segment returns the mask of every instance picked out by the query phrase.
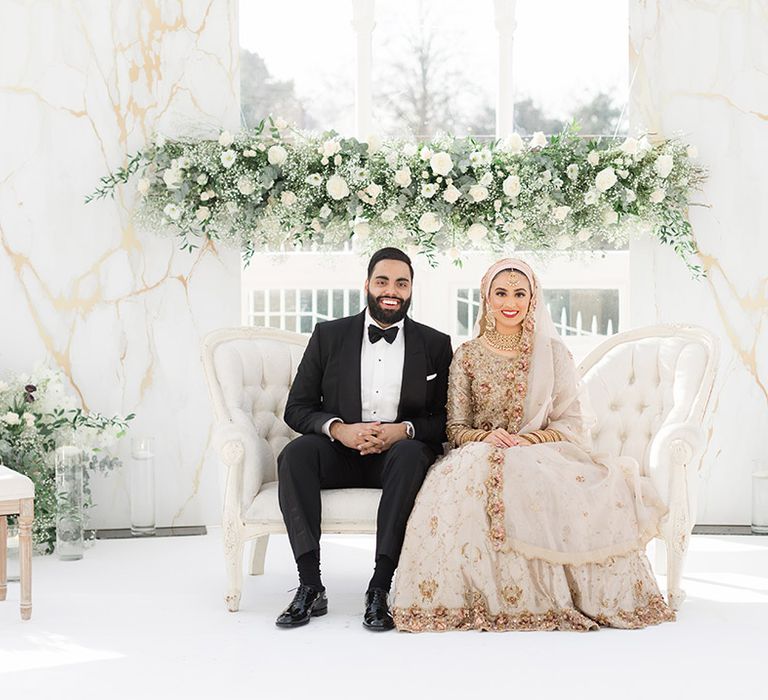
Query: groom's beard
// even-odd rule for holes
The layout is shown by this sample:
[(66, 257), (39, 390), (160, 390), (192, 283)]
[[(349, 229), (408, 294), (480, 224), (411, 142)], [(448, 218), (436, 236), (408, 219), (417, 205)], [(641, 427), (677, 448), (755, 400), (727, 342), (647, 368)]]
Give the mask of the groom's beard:
[[(391, 325), (398, 322), (404, 318), (410, 306), (411, 301), (411, 297), (405, 300), (399, 297), (387, 295), (383, 295), (376, 297), (369, 291), (367, 295), (368, 310), (373, 319), (382, 324), (387, 325)], [(381, 306), (379, 301), (385, 298), (398, 299), (401, 303), (399, 307), (393, 309), (389, 309)]]

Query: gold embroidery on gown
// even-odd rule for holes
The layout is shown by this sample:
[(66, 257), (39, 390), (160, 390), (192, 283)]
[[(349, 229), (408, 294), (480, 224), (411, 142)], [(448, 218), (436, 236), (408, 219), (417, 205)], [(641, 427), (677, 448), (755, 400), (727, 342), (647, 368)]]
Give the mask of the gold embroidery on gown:
[(528, 370), (526, 357), (512, 359), (500, 356), (475, 339), (458, 348), (451, 367), (448, 402), (448, 436), (455, 447), (435, 464), (426, 478), (410, 517), (398, 567), (392, 611), (398, 629), (410, 631), (480, 630), (588, 630), (602, 626), (637, 628), (674, 619), (674, 614), (664, 603), (643, 548), (657, 533), (659, 520), (665, 511), (648, 479), (641, 478), (634, 460), (591, 455), (583, 438), (585, 430), (576, 391), (575, 367), (564, 345), (552, 347), (557, 392), (546, 425), (534, 426), (542, 442), (528, 446), (498, 448), (467, 436), (501, 427), (518, 434), (522, 423)]

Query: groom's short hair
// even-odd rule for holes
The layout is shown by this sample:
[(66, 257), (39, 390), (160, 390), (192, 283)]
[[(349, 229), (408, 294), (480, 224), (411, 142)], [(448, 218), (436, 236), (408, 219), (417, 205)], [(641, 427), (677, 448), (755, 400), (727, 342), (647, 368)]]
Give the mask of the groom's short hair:
[(409, 268), (412, 282), (414, 276), (414, 272), (411, 261), (408, 255), (400, 249), (393, 247), (385, 247), (375, 252), (370, 259), (367, 272), (368, 279), (370, 279), (373, 271), (378, 262), (389, 259), (403, 262), (407, 264)]

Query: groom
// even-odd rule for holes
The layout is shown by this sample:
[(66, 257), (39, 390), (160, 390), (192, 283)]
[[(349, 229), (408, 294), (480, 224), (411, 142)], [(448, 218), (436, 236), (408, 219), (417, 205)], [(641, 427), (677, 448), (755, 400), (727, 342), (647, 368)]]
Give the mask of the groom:
[(291, 604), (275, 621), (280, 628), (306, 625), (312, 617), (326, 614), (328, 602), (320, 574), (321, 489), (350, 488), (382, 488), (377, 518), (375, 569), (366, 593), (363, 626), (380, 632), (394, 628), (387, 597), (402, 546), (407, 520), (427, 470), (441, 452), (445, 432), (448, 371), (452, 355), (450, 337), (406, 317), (411, 301), (413, 270), (409, 256), (397, 248), (383, 248), (371, 256), (365, 288), (368, 308), (358, 315), (318, 324), (311, 336), (288, 397), (284, 421), (302, 435), (289, 443), (278, 457), (279, 502), (299, 572), (299, 586)]

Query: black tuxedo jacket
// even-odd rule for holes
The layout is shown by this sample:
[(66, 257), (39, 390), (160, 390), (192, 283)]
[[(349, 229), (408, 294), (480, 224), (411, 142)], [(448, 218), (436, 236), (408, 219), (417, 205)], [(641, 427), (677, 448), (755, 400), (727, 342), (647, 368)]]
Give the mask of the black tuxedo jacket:
[[(301, 434), (322, 433), (322, 427), (330, 418), (339, 417), (346, 423), (361, 422), (361, 378), (360, 371), (364, 316), (364, 311), (357, 315), (317, 324), (307, 346), (288, 396), (284, 417), (287, 424)], [(414, 425), (415, 438), (427, 444), (439, 455), (442, 451), (442, 444), (445, 438), (448, 373), (452, 355), (450, 337), (428, 326), (415, 322), (406, 316), (404, 324), (405, 344), (402, 386), (396, 422), (409, 421)]]

